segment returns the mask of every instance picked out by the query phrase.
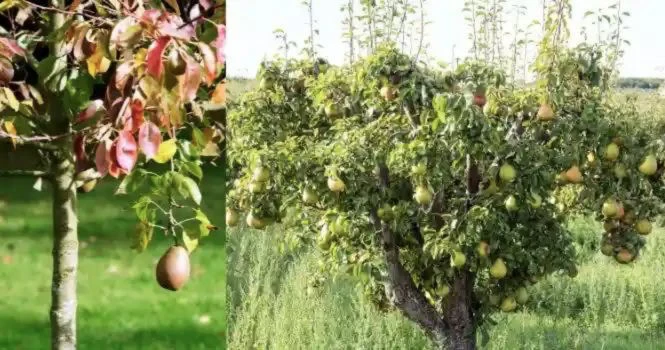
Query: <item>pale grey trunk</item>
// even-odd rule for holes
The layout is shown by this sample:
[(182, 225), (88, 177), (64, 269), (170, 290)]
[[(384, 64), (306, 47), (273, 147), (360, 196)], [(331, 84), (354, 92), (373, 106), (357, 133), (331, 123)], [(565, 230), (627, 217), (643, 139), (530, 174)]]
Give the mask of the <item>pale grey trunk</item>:
[(53, 247), (52, 302), (50, 311), (51, 329), (51, 341), (53, 350), (76, 350), (77, 280), (78, 252), (77, 221), (77, 198), (74, 183), (75, 170), (73, 155), (70, 153), (63, 156), (54, 157), (53, 164)]

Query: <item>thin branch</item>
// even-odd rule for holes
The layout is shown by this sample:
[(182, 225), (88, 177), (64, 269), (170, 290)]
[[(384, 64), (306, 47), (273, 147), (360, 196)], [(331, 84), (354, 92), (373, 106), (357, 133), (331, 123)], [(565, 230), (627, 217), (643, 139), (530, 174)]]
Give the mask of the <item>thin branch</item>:
[(37, 170), (20, 170), (0, 170), (0, 177), (41, 177), (50, 178), (53, 174), (49, 172), (45, 171)]

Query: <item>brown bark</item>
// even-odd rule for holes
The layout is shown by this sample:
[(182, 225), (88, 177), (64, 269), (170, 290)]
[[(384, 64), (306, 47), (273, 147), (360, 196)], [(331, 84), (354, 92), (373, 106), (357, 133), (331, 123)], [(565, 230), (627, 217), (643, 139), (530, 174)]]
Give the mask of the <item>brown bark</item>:
[(71, 153), (64, 156), (54, 157), (53, 166), (53, 245), (52, 302), (50, 311), (51, 327), (51, 341), (53, 350), (76, 350), (76, 326), (77, 292), (78, 243), (77, 230), (77, 197), (74, 182), (75, 173), (74, 158)]

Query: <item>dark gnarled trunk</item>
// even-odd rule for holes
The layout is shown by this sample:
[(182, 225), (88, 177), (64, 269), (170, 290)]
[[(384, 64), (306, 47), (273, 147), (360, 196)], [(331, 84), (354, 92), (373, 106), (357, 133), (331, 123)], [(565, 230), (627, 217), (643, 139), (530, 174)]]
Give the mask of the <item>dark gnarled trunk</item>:
[(77, 205), (76, 189), (74, 185), (75, 170), (73, 156), (65, 156), (54, 157), (52, 168), (53, 175), (53, 247), (52, 302), (50, 311), (51, 327), (51, 341), (53, 350), (76, 350), (77, 275), (78, 257), (77, 217), (76, 209)]

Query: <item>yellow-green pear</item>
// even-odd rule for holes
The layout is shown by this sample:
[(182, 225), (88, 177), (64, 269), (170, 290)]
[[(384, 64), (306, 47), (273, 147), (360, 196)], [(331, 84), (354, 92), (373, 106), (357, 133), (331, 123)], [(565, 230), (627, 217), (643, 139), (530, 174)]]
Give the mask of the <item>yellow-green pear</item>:
[(652, 225), (648, 220), (644, 219), (640, 219), (636, 224), (635, 226), (638, 233), (642, 235), (647, 235), (651, 233), (652, 229)]
[(510, 182), (514, 181), (517, 175), (515, 168), (512, 165), (508, 164), (504, 164), (500, 167), (499, 172), (499, 176), (503, 182)]
[(507, 268), (502, 258), (497, 258), (493, 264), (490, 269), (490, 276), (496, 279), (500, 279), (504, 278), (507, 274)]
[(657, 171), (657, 160), (655, 156), (653, 155), (647, 155), (644, 160), (640, 165), (638, 169), (642, 173), (648, 176), (654, 175)]
[(517, 307), (517, 303), (514, 297), (510, 296), (509, 296), (505, 298), (504, 298), (502, 302), (500, 307), (503, 312), (510, 312), (514, 311)]
[(619, 146), (615, 143), (611, 143), (606, 147), (605, 151), (604, 156), (606, 160), (614, 161), (618, 159), (619, 153)]

